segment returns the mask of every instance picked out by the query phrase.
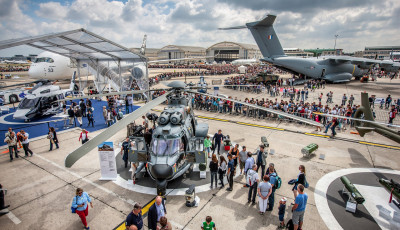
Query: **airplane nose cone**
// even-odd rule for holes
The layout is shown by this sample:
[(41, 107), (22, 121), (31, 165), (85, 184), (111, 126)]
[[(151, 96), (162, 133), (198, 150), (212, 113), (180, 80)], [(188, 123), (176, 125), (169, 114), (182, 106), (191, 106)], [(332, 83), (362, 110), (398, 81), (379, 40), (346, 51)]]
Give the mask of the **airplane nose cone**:
[(43, 67), (41, 70), (36, 64), (32, 64), (29, 69), (28, 72), (29, 77), (30, 77), (34, 79), (39, 79), (44, 76), (44, 72)]
[(172, 176), (173, 175), (173, 171), (172, 167), (166, 164), (163, 164), (159, 165), (153, 165), (151, 169), (151, 172), (154, 177), (158, 179), (166, 179)]

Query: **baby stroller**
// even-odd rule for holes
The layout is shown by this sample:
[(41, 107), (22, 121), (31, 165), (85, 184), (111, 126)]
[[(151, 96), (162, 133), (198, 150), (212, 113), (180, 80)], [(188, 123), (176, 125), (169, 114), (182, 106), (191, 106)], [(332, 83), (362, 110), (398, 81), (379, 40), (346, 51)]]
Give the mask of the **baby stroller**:
[(224, 145), (224, 149), (225, 151), (229, 151), (231, 147), (232, 144), (230, 138), (228, 134), (226, 137), (225, 135), (223, 141)]

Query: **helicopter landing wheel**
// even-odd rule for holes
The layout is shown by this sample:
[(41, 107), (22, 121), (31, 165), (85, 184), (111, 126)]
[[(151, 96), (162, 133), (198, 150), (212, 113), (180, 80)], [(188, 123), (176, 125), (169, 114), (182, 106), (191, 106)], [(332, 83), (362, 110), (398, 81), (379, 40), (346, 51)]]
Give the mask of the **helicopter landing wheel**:
[(161, 187), (157, 186), (157, 195), (161, 196), (165, 196), (166, 192), (166, 187)]

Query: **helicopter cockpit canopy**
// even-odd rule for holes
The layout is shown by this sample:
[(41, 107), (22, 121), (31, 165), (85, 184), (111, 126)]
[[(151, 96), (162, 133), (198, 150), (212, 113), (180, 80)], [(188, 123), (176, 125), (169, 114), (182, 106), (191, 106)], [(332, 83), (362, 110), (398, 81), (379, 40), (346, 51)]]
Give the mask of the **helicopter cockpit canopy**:
[(160, 156), (171, 156), (178, 152), (179, 151), (184, 151), (184, 144), (181, 140), (181, 138), (170, 139), (156, 138), (152, 140), (151, 146), (152, 146), (151, 151), (153, 155)]

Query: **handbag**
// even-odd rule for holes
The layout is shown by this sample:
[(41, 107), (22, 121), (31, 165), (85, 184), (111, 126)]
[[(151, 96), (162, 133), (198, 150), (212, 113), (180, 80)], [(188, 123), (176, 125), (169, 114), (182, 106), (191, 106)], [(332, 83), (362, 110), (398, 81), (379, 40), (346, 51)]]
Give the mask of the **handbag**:
[(292, 185), (296, 183), (297, 179), (292, 179), (287, 183), (290, 185)]
[[(72, 205), (71, 208), (71, 213), (76, 213), (76, 209), (78, 208), (74, 208)], [(77, 195), (76, 197), (76, 205), (77, 203)]]
[(307, 181), (306, 176), (304, 180), (305, 184), (304, 182), (304, 187), (307, 188), (309, 187), (309, 183)]

